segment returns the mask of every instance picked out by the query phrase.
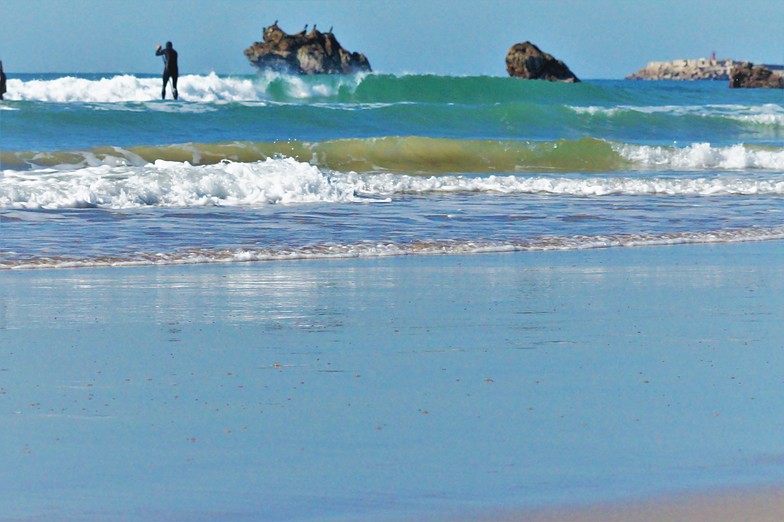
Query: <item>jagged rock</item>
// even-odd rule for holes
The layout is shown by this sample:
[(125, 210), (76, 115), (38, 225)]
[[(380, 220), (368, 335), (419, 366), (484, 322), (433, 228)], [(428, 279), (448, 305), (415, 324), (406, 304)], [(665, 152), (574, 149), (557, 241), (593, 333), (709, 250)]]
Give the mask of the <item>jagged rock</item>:
[(371, 71), (370, 63), (363, 54), (348, 51), (341, 46), (330, 30), (324, 34), (315, 27), (309, 32), (304, 31), (291, 35), (279, 28), (277, 21), (263, 30), (263, 42), (256, 42), (243, 52), (252, 64), (261, 69), (268, 69), (293, 74), (346, 74)]
[(729, 88), (784, 88), (784, 75), (774, 72), (769, 68), (761, 65), (755, 66), (749, 62), (745, 62), (732, 68), (730, 76)]
[(506, 67), (510, 76), (527, 79), (538, 79), (571, 83), (580, 81), (562, 61), (556, 59), (551, 55), (542, 51), (535, 45), (528, 41), (513, 45), (509, 50), (506, 57)]

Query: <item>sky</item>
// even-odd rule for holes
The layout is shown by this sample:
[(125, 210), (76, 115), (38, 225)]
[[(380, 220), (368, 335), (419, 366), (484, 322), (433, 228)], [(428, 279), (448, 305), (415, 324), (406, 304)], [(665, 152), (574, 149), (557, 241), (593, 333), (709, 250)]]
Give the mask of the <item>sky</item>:
[(527, 40), (566, 63), (581, 79), (621, 79), (651, 61), (717, 56), (761, 63), (784, 64), (784, 1), (778, 0), (505, 0), (20, 0), (0, 0), (0, 58), (9, 77), (15, 72), (161, 73), (161, 58), (153, 56), (156, 45), (171, 40), (179, 53), (180, 74), (249, 74), (254, 72), (242, 51), (261, 38), (263, 28), (276, 20), (290, 34), (316, 23), (321, 31), (334, 27), (334, 35), (347, 50), (365, 53), (376, 72), (506, 76), (505, 57), (510, 46)]

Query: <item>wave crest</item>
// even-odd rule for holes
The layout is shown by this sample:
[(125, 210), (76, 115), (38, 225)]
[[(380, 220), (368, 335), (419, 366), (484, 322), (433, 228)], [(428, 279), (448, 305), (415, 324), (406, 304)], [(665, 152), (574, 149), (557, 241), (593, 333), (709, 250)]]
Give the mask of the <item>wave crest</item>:
[[(254, 76), (222, 77), (213, 72), (207, 75), (184, 75), (179, 78), (178, 90), (182, 100), (199, 103), (230, 102), (263, 102), (271, 100), (296, 100), (334, 97), (342, 89), (348, 88), (353, 91), (365, 75), (344, 76), (313, 79), (270, 72)], [(158, 101), (161, 96), (161, 78), (123, 74), (97, 79), (68, 76), (51, 79), (35, 79), (31, 80), (9, 79), (7, 99), (14, 100), (67, 103), (109, 103)]]

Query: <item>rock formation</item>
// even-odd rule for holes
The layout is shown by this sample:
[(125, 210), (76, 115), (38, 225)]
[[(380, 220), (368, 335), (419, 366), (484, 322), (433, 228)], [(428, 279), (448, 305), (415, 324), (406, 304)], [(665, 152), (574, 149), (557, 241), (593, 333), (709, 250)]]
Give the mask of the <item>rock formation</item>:
[(666, 62), (651, 61), (642, 69), (626, 77), (626, 79), (659, 80), (728, 80), (730, 72), (734, 66), (741, 63), (733, 60), (702, 59), (683, 59)]
[(268, 69), (293, 74), (347, 74), (372, 70), (366, 57), (362, 54), (345, 50), (334, 36), (331, 29), (325, 33), (317, 30), (315, 24), (311, 31), (307, 33), (307, 26), (297, 34), (288, 34), (279, 27), (277, 21), (263, 30), (263, 42), (256, 42), (243, 52), (252, 64), (260, 69)]
[(573, 83), (580, 81), (562, 61), (556, 59), (551, 55), (542, 51), (535, 45), (527, 41), (513, 45), (509, 50), (506, 57), (506, 67), (510, 76), (527, 79), (538, 79)]
[(730, 74), (730, 80), (729, 84), (730, 88), (784, 88), (784, 75), (780, 73), (775, 72), (768, 67), (759, 65), (755, 66), (749, 62), (744, 63), (734, 66)]

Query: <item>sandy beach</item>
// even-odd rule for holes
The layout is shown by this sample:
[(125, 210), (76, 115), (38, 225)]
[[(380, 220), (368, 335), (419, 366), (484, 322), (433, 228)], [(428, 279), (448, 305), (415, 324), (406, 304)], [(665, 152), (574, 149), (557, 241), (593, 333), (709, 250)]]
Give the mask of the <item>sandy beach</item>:
[(784, 478), (781, 420), (784, 416), (781, 306), (783, 285), (780, 242), (457, 256), (420, 256), (211, 265), (0, 272), (0, 448), (5, 460), (0, 475), (1, 520), (655, 520), (779, 520), (783, 509), (778, 486)]
[(781, 489), (767, 488), (760, 488), (753, 491), (726, 490), (703, 494), (666, 496), (609, 505), (605, 504), (585, 506), (580, 508), (543, 510), (512, 513), (506, 512), (499, 512), (489, 515), (481, 514), (471, 519), (501, 522), (523, 521), (528, 522), (658, 522), (691, 521), (730, 522), (742, 521), (755, 522), (776, 522), (784, 519), (784, 494)]

